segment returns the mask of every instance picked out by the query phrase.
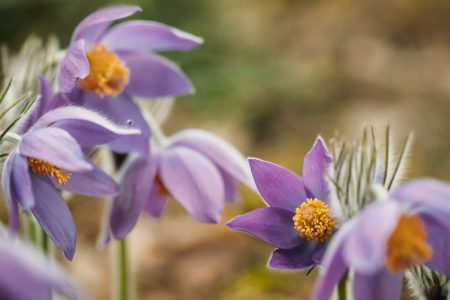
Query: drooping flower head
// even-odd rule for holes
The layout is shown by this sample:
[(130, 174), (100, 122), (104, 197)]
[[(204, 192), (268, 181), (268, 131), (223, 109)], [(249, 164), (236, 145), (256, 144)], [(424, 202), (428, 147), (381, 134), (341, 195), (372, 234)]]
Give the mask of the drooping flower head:
[(188, 51), (202, 43), (202, 39), (157, 22), (138, 20), (124, 22), (110, 27), (112, 22), (132, 15), (142, 10), (137, 6), (114, 6), (99, 10), (86, 17), (76, 28), (66, 55), (61, 64), (59, 79), (60, 93), (70, 93), (71, 101), (101, 112), (120, 124), (125, 124), (128, 120), (132, 120), (135, 126), (142, 130), (142, 135), (138, 137), (131, 137), (118, 141), (112, 145), (113, 150), (120, 152), (138, 151), (142, 154), (148, 153), (148, 143), (150, 131), (137, 106), (133, 101), (134, 97), (149, 99), (180, 96), (192, 92), (193, 88), (190, 82), (177, 66), (154, 53), (170, 50)]
[(332, 165), (332, 160), (320, 136), (304, 158), (303, 169), (303, 179), (279, 165), (256, 159), (249, 159), (251, 169), (257, 187), (262, 197), (269, 206), (257, 209), (233, 219), (226, 224), (234, 230), (245, 232), (257, 237), (278, 248), (273, 252), (269, 262), (269, 267), (289, 269), (302, 269), (310, 267), (321, 262), (323, 253), (329, 240), (336, 230), (338, 223), (335, 205), (330, 202), (332, 190), (327, 178), (327, 173)]
[(136, 224), (139, 214), (143, 211), (154, 217), (161, 217), (169, 197), (176, 199), (197, 221), (205, 223), (215, 223), (219, 221), (224, 206), (226, 201), (235, 202), (238, 196), (238, 182), (241, 182), (252, 188), (254, 186), (244, 159), (236, 149), (218, 137), (205, 131), (190, 129), (181, 132), (168, 139), (164, 145), (152, 147), (152, 154), (148, 157), (139, 157), (132, 160), (125, 168), (120, 185), (120, 191), (113, 204), (110, 220), (110, 226), (113, 236), (120, 239), (126, 236)]
[(450, 239), (447, 233), (450, 226), (449, 220), (450, 206), (450, 185), (436, 180), (426, 179), (407, 182), (396, 189), (385, 199), (381, 199), (367, 206), (362, 213), (341, 227), (328, 248), (324, 261), (324, 269), (317, 285), (315, 300), (327, 300), (331, 298), (335, 286), (348, 274), (353, 274), (353, 299), (374, 299), (400, 300), (404, 273), (416, 266), (425, 265), (438, 272), (449, 276), (448, 252)]
[[(83, 150), (88, 149), (100, 144), (104, 144), (127, 135), (139, 134), (139, 130), (118, 126), (102, 116), (96, 113), (81, 107), (68, 106), (54, 109), (45, 113), (31, 125), (25, 120), (23, 135), (17, 138), (17, 144), (7, 157), (3, 170), (3, 185), (9, 209), (10, 223), (10, 231), (15, 232), (19, 228), (18, 208), (20, 204), (26, 212), (30, 211), (47, 234), (64, 253), (68, 259), (72, 259), (75, 250), (76, 238), (76, 229), (70, 212), (64, 200), (59, 193), (59, 189), (84, 195), (101, 196), (113, 196), (117, 194), (118, 188), (116, 183), (109, 176), (94, 165), (86, 156)], [(49, 106), (44, 102), (29, 115), (30, 120), (37, 117), (41, 108)]]

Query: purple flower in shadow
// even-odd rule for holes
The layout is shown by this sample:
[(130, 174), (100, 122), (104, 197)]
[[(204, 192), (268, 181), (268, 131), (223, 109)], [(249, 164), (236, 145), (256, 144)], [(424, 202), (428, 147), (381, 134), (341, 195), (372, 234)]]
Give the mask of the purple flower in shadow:
[(176, 65), (155, 53), (170, 50), (188, 51), (203, 43), (202, 39), (163, 24), (151, 21), (136, 20), (120, 23), (110, 27), (112, 22), (130, 16), (142, 10), (137, 6), (111, 6), (97, 11), (86, 17), (76, 28), (66, 55), (61, 64), (59, 78), (59, 88), (62, 93), (70, 93), (70, 98), (75, 104), (79, 104), (103, 113), (119, 124), (126, 124), (129, 120), (133, 120), (135, 126), (141, 130), (142, 135), (134, 137), (127, 137), (110, 145), (114, 151), (122, 153), (133, 151), (148, 154), (150, 130), (133, 99), (135, 97), (150, 99), (185, 95), (193, 92), (193, 87), (190, 81)]
[(41, 254), (26, 244), (17, 240), (13, 243), (3, 236), (0, 240), (0, 263), (2, 267), (0, 274), (0, 298), (4, 299), (27, 300), (31, 299), (42, 300), (50, 299), (53, 292), (63, 295), (69, 299), (85, 299), (84, 295), (72, 283), (67, 276), (54, 262), (50, 261)]
[(141, 211), (146, 211), (149, 215), (157, 218), (162, 215), (169, 196), (175, 199), (198, 221), (204, 223), (218, 223), (226, 201), (235, 202), (238, 196), (238, 181), (243, 183), (250, 187), (254, 186), (245, 160), (235, 148), (213, 134), (200, 130), (191, 129), (182, 131), (169, 139), (164, 147), (157, 148), (147, 157), (138, 157), (130, 161), (126, 168), (121, 182), (119, 195), (114, 199), (110, 219), (110, 228), (114, 237), (118, 239), (125, 237), (132, 229), (136, 223)]
[(258, 159), (249, 159), (251, 169), (257, 187), (262, 197), (269, 206), (265, 208), (259, 208), (237, 217), (226, 223), (231, 229), (251, 234), (278, 248), (273, 252), (269, 262), (269, 267), (287, 269), (303, 269), (311, 267), (321, 262), (322, 256), (330, 238), (334, 231), (337, 224), (336, 215), (333, 211), (334, 203), (330, 203), (332, 200), (330, 186), (326, 177), (328, 171), (332, 164), (332, 159), (327, 151), (321, 138), (319, 137), (310, 151), (305, 155), (303, 166), (303, 179), (281, 166)]
[[(59, 248), (64, 251), (66, 257), (71, 260), (75, 252), (76, 237), (76, 229), (70, 212), (64, 200), (59, 193), (59, 189), (79, 194), (95, 196), (115, 196), (118, 191), (118, 186), (108, 175), (91, 163), (84, 153), (83, 149), (89, 149), (96, 145), (107, 143), (127, 135), (139, 134), (139, 130), (120, 127), (98, 114), (82, 107), (66, 106), (49, 111), (36, 120), (34, 124), (30, 126), (25, 121), (25, 128), (28, 127), (14, 149), (10, 153), (5, 162), (3, 170), (3, 185), (9, 210), (11, 232), (15, 233), (19, 228), (18, 208), (20, 204), (26, 212), (31, 211), (43, 229)], [(37, 114), (34, 110), (29, 117), (33, 118)]]
[(413, 267), (423, 264), (436, 271), (450, 277), (449, 255), (450, 251), (450, 238), (448, 234), (450, 227), (450, 185), (436, 180), (428, 179), (410, 181), (400, 186), (385, 199), (372, 203), (368, 206), (357, 216), (342, 226), (331, 242), (325, 254), (323, 264), (324, 268), (316, 288), (315, 299), (320, 300), (327, 300), (331, 298), (335, 287), (349, 271), (355, 274), (352, 284), (354, 299), (380, 300), (401, 300), (401, 295), (404, 272)]

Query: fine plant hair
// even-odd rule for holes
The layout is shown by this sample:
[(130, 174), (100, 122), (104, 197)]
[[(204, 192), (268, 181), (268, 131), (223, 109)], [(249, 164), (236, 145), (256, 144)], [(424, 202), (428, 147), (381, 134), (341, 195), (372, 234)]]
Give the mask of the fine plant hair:
[(423, 266), (413, 268), (411, 271), (406, 273), (407, 283), (408, 290), (409, 290), (414, 298), (420, 300), (445, 300), (450, 299), (450, 295), (449, 291), (450, 287), (450, 279), (447, 277), (428, 268), (428, 267)]
[(364, 128), (361, 136), (354, 141), (346, 141), (336, 136), (329, 143), (334, 162), (334, 170), (329, 171), (329, 178), (335, 188), (335, 194), (340, 204), (344, 219), (350, 219), (360, 211), (368, 204), (381, 196), (379, 192), (375, 187), (383, 187), (385, 191), (389, 191), (397, 186), (401, 181), (404, 176), (410, 154), (413, 136), (410, 134), (398, 145), (394, 144), (390, 126), (387, 126), (383, 133), (377, 136), (374, 126)]

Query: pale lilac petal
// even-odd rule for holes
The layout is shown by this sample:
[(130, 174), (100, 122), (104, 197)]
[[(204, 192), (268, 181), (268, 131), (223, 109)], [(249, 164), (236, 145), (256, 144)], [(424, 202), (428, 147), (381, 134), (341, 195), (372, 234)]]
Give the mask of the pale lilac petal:
[(178, 145), (186, 146), (199, 152), (211, 160), (221, 169), (228, 173), (235, 178), (250, 187), (255, 187), (246, 161), (236, 148), (217, 136), (206, 131), (197, 129), (188, 129), (178, 133), (171, 138), (171, 144), (175, 146)]
[(71, 106), (69, 107), (63, 107), (55, 109), (47, 113), (36, 122), (32, 129), (36, 128), (52, 126), (53, 127), (58, 127), (66, 131), (77, 140), (78, 144), (82, 147), (88, 147), (96, 145), (108, 143), (124, 136), (141, 134), (138, 129), (131, 128), (117, 125), (101, 115), (95, 112), (82, 107)]
[(61, 61), (58, 80), (59, 91), (63, 93), (68, 93), (72, 91), (76, 86), (77, 81), (88, 76), (90, 72), (89, 62), (86, 56), (85, 49), (85, 44), (84, 40), (78, 40), (70, 46), (63, 60)]
[(125, 62), (130, 71), (130, 81), (125, 90), (132, 95), (147, 98), (151, 98), (172, 97), (181, 96), (192, 93), (194, 89), (190, 81), (184, 73), (173, 63), (159, 56), (151, 54), (142, 54), (137, 53), (133, 54), (124, 54), (120, 56)]
[(38, 77), (39, 83), (39, 97), (35, 103), (31, 108), (24, 122), (21, 126), (21, 132), (24, 133), (43, 115), (50, 101), (54, 94), (52, 88), (46, 78), (42, 76)]
[(109, 143), (108, 146), (112, 151), (119, 153), (124, 153), (137, 152), (143, 155), (147, 155), (149, 152), (149, 144), (151, 132), (148, 124), (143, 116), (139, 107), (130, 99), (129, 99), (123, 94), (117, 97), (100, 97), (93, 93), (86, 93), (83, 95), (84, 101), (83, 106), (100, 113), (118, 125), (124, 127), (128, 126), (141, 131), (141, 134), (123, 136)]
[(450, 214), (450, 184), (445, 182), (433, 179), (416, 179), (408, 182), (402, 185), (392, 192), (391, 197), (394, 200), (419, 209), (432, 210), (441, 213), (445, 212)]
[(73, 173), (70, 177), (67, 183), (62, 185), (57, 185), (57, 187), (63, 190), (78, 194), (92, 196), (113, 196), (117, 195), (119, 189), (117, 184), (110, 176), (100, 169), (94, 165), (92, 165), (92, 170), (87, 172), (79, 173)]
[(316, 198), (323, 201), (327, 201), (329, 199), (330, 189), (327, 177), (327, 172), (332, 163), (332, 159), (325, 146), (321, 137), (318, 137), (311, 150), (305, 155), (302, 174), (306, 190), (308, 194), (308, 197)]
[(239, 185), (237, 181), (228, 173), (227, 173), (221, 169), (219, 169), (219, 171), (221, 175), (223, 181), (225, 194), (225, 201), (228, 203), (234, 204), (238, 202), (240, 197), (239, 190)]
[[(450, 259), (450, 239), (448, 235), (448, 228), (439, 227), (440, 224), (435, 223), (431, 224), (428, 222), (426, 223), (427, 235), (428, 244), (429, 243), (433, 250), (433, 254), (431, 260), (425, 263), (427, 266), (436, 271), (443, 274), (448, 277), (450, 276), (450, 267), (449, 263)], [(449, 222), (447, 217), (447, 223)]]
[[(2, 183), (5, 195), (9, 216), (9, 231), (14, 234), (18, 231), (19, 227), (18, 205), (17, 198), (18, 198), (17, 193), (18, 187), (13, 179), (13, 166), (17, 156), (20, 156), (14, 150), (7, 158), (4, 164), (2, 174)], [(24, 186), (25, 189), (29, 189), (32, 186)]]
[(353, 285), (354, 291), (354, 299), (375, 300), (397, 300), (401, 299), (402, 290), (403, 286), (403, 274), (394, 275), (390, 274), (387, 269), (383, 269), (376, 273), (368, 275), (356, 272)]
[(113, 49), (122, 50), (139, 51), (143, 52), (150, 51), (154, 52), (161, 51), (174, 50), (187, 51), (192, 49), (203, 43), (203, 39), (182, 31), (154, 21), (149, 21), (135, 20), (121, 23), (110, 28), (106, 34), (102, 38), (101, 43), (106, 45)]
[(316, 245), (313, 243), (305, 242), (305, 243), (297, 247), (290, 249), (278, 249), (274, 251), (270, 257), (268, 266), (272, 268), (292, 270), (301, 270), (309, 268), (315, 265), (316, 263), (313, 258), (316, 250)]
[(307, 197), (302, 179), (290, 171), (276, 164), (257, 159), (251, 158), (249, 161), (250, 167), (257, 187), (261, 195), (268, 204), (269, 206), (282, 208), (293, 212)]
[(26, 211), (33, 206), (35, 202), (35, 199), (32, 190), (31, 180), (28, 166), (27, 159), (21, 156), (14, 153), (11, 158), (13, 160), (12, 162), (10, 173), (12, 184), (11, 188), (14, 187), (14, 191), (12, 195), (15, 197), (15, 201), (21, 204)]
[(167, 195), (163, 195), (158, 192), (158, 188), (154, 183), (151, 188), (150, 196), (146, 204), (145, 209), (145, 210), (151, 217), (156, 218), (160, 218), (164, 212), (167, 205), (168, 197)]
[(150, 196), (150, 191), (152, 186), (152, 182), (155, 175), (157, 165), (158, 164), (144, 158), (140, 158), (135, 160), (129, 165), (126, 166), (126, 170), (120, 182), (119, 193), (113, 202), (110, 218), (110, 226), (113, 236), (117, 239), (122, 239), (133, 229)]
[(50, 128), (42, 128), (33, 130), (24, 136), (19, 146), (18, 151), (21, 155), (46, 161), (67, 171), (74, 172), (82, 172), (91, 170), (92, 166), (87, 161), (77, 141), (68, 133), (62, 129), (49, 127)]
[(296, 247), (302, 244), (305, 240), (300, 237), (298, 231), (295, 230), (293, 220), (294, 213), (277, 207), (268, 207), (264, 208), (259, 208), (242, 215), (236, 217), (227, 223), (227, 226), (234, 230), (244, 232), (254, 236), (278, 248), (288, 249)]
[(355, 221), (354, 229), (352, 233), (347, 239), (344, 249), (344, 258), (356, 269), (365, 273), (374, 272), (384, 265), (387, 241), (389, 237), (397, 225), (400, 217), (403, 213), (401, 206), (394, 202), (376, 202), (365, 208)]
[(76, 228), (69, 209), (64, 200), (60, 195), (51, 182), (41, 179), (36, 176), (32, 176), (33, 191), (36, 199), (37, 199), (32, 211), (38, 222), (49, 237), (64, 253), (67, 259), (72, 260), (75, 251), (76, 243)]
[(97, 41), (109, 26), (112, 22), (132, 15), (143, 10), (138, 6), (124, 6), (113, 6), (104, 8), (97, 11), (91, 14), (81, 21), (76, 28), (72, 37), (72, 41), (75, 41), (79, 39), (85, 39), (89, 41)]
[(197, 152), (185, 147), (175, 147), (177, 148), (167, 149), (161, 159), (160, 172), (161, 177), (164, 184), (172, 196), (196, 219), (200, 222), (207, 223), (217, 223), (224, 208), (224, 186), (218, 170), (209, 160), (201, 155)]

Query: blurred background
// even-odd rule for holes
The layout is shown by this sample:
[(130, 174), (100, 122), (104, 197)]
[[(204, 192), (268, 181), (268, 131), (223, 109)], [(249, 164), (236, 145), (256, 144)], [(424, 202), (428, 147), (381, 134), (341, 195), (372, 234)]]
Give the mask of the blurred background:
[[(28, 35), (33, 34), (46, 38), (51, 35), (58, 36), (63, 47), (67, 46), (73, 29), (86, 15), (105, 5), (123, 3), (138, 4), (145, 10), (134, 18), (157, 20), (205, 38), (205, 45), (190, 53), (167, 53), (169, 57), (179, 64), (196, 85), (197, 94), (177, 100), (173, 113), (164, 126), (167, 134), (188, 127), (196, 127), (209, 130), (230, 141), (245, 154), (276, 162), (299, 172), (303, 158), (318, 133), (329, 139), (336, 134), (351, 139), (359, 135), (364, 125), (376, 125), (381, 130), (389, 123), (399, 143), (410, 130), (416, 134), (408, 177), (431, 176), (450, 181), (450, 34), (450, 2), (437, 0), (389, 0), (367, 1), (346, 0), (328, 1), (278, 0), (149, 0), (142, 1), (59, 0), (0, 0), (0, 42), (17, 50)], [(272, 248), (258, 240), (229, 230), (223, 225), (202, 225), (196, 223), (172, 200), (167, 215), (159, 222), (143, 216), (130, 238), (138, 299), (310, 299), (316, 271), (308, 276), (302, 272), (287, 273), (267, 270), (265, 265)], [(96, 246), (102, 220), (100, 214), (105, 202), (99, 199), (76, 199), (71, 202), (79, 232), (77, 252), (73, 263), (67, 265), (72, 275), (93, 299), (107, 299), (111, 296), (112, 272), (110, 253), (115, 252), (114, 245), (100, 251)], [(264, 205), (258, 196), (244, 188), (241, 204), (226, 210), (223, 222), (238, 214)]]

